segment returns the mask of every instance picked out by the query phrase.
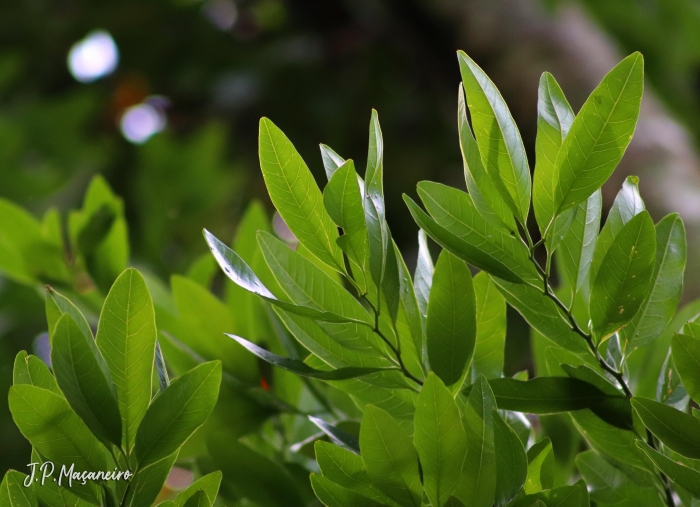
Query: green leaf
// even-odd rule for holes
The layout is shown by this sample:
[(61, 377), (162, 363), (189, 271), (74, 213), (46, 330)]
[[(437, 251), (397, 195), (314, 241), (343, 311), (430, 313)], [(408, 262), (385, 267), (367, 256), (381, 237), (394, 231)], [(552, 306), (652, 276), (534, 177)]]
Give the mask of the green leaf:
[(591, 494), (591, 499), (601, 505), (613, 505), (621, 507), (661, 507), (665, 505), (656, 489), (652, 487), (643, 487), (633, 482), (620, 470), (609, 463), (594, 451), (589, 450), (578, 454), (576, 458), (576, 466), (583, 476)]
[(343, 229), (343, 236), (337, 239), (340, 246), (350, 260), (353, 277), (361, 293), (366, 293), (368, 281), (365, 276), (370, 274), (369, 265), (368, 234), (365, 219), (362, 197), (357, 174), (352, 160), (348, 160), (336, 170), (326, 186), (323, 193), (324, 204), (329, 215), (336, 225)]
[(183, 507), (184, 502), (185, 502), (198, 491), (203, 491), (212, 505), (217, 497), (222, 478), (222, 474), (219, 470), (199, 478), (178, 494), (175, 500), (178, 507)]
[(508, 507), (589, 507), (589, 502), (588, 495), (585, 483), (581, 481), (571, 486), (564, 486), (539, 492), (531, 495), (526, 495), (521, 497), (514, 502)]
[(322, 261), (340, 272), (344, 271), (342, 253), (336, 243), (338, 236), (337, 228), (323, 207), (322, 195), (308, 167), (290, 141), (279, 128), (266, 118), (261, 118), (259, 129), (259, 153), (262, 172), (271, 200), (289, 228), (301, 243), (314, 255)]
[(332, 444), (319, 440), (314, 444), (316, 460), (323, 476), (343, 487), (357, 492), (364, 496), (382, 503), (388, 501), (384, 495), (372, 487), (372, 481), (364, 468), (363, 460), (359, 455)]
[(654, 225), (648, 213), (642, 212), (629, 221), (620, 231), (614, 240), (604, 259), (593, 283), (590, 306), (591, 322), (594, 340), (599, 344), (632, 320), (642, 304), (647, 294), (654, 267), (656, 243)]
[(386, 504), (379, 503), (367, 497), (341, 486), (321, 475), (315, 474), (311, 474), (310, 478), (312, 487), (319, 500), (327, 507), (379, 507)]
[(496, 401), (487, 381), (482, 375), (474, 385), (463, 411), (468, 448), (461, 479), (455, 494), (464, 504), (473, 507), (490, 507), (495, 499), (497, 478), (496, 473), (496, 458), (494, 444), (494, 434), (493, 411), (496, 407)]
[(124, 504), (130, 507), (151, 507), (159, 495), (178, 456), (178, 450), (174, 453), (144, 467), (139, 467), (136, 473), (130, 480)]
[(360, 444), (363, 462), (374, 486), (404, 507), (421, 507), (422, 489), (419, 472), (419, 462), (418, 455), (409, 437), (397, 422), (387, 412), (368, 404), (365, 408), (360, 431)]
[(435, 269), (428, 307), (426, 326), (427, 348), (428, 357), (431, 368), (444, 383), (449, 386), (459, 381), (468, 367), (474, 352), (476, 336), (476, 304), (471, 274), (467, 265), (444, 249), (440, 255)]
[[(80, 418), (73, 412), (65, 399), (47, 390), (30, 385), (15, 385), (10, 388), (9, 397), (9, 406), (15, 423), (27, 440), (48, 460), (58, 464), (74, 464), (76, 470), (113, 470), (113, 462), (100, 442), (90, 431)], [(98, 493), (95, 484), (91, 482), (84, 485), (74, 482), (71, 492), (89, 501), (96, 501)]]
[(459, 409), (450, 391), (437, 375), (429, 373), (418, 397), (415, 418), (414, 443), (420, 458), (424, 489), (432, 506), (442, 507), (458, 485), (467, 450), (467, 441)]
[(62, 315), (69, 314), (73, 319), (85, 336), (93, 339), (93, 333), (87, 321), (84, 316), (76, 306), (68, 299), (47, 285), (45, 300), (48, 328), (50, 339), (52, 339), (56, 324)]
[(326, 381), (351, 379), (383, 371), (394, 370), (398, 370), (398, 368), (375, 368), (347, 367), (329, 371), (318, 370), (310, 367), (302, 361), (297, 359), (280, 356), (266, 350), (243, 338), (228, 333), (227, 336), (233, 339), (259, 358), (271, 364), (305, 377), (313, 378)]
[(461, 151), (467, 188), (476, 208), (483, 218), (495, 226), (503, 229), (508, 233), (517, 234), (517, 226), (511, 211), (496, 187), (496, 185), (486, 171), (482, 162), (478, 146), (473, 136), (467, 117), (467, 108), (462, 84), (460, 82), (458, 97), (458, 126)]
[[(533, 265), (530, 261), (527, 249), (521, 241), (486, 222), (476, 210), (469, 194), (441, 184), (424, 181), (418, 184), (418, 192), (428, 211), (438, 225), (456, 236), (461, 244), (466, 244), (457, 255), (478, 267), (484, 266), (484, 270), (507, 280), (519, 283), (539, 284), (539, 277)], [(427, 229), (429, 236), (431, 231)]]
[(211, 507), (211, 503), (208, 499), (204, 491), (198, 491), (184, 503), (183, 507)]
[(591, 94), (582, 107), (573, 123), (556, 159), (554, 187), (554, 202), (555, 216), (587, 199), (594, 192), (599, 189), (612, 173), (622, 157), (632, 137), (637, 122), (643, 89), (643, 56), (639, 53), (634, 53), (626, 58), (607, 74), (599, 85)]
[(345, 159), (344, 159), (328, 146), (324, 144), (320, 144), (320, 149), (323, 163), (327, 178), (330, 181), (334, 173), (339, 167), (345, 163)]
[(50, 391), (62, 397), (64, 397), (55, 379), (44, 362), (36, 356), (31, 355), (27, 355), (26, 351), (20, 351), (17, 355), (15, 359), (13, 371), (13, 383), (16, 385), (24, 384), (33, 385)]
[(34, 486), (33, 488), (31, 483), (28, 488), (25, 483), (28, 477), (26, 475), (14, 470), (8, 470), (0, 484), (0, 504), (4, 507), (38, 507)]
[(528, 468), (527, 477), (524, 486), (525, 493), (529, 495), (552, 488), (554, 484), (554, 457), (552, 444), (549, 438), (545, 438), (532, 446), (527, 452)]
[[(349, 322), (347, 318), (332, 312), (320, 310), (317, 306), (309, 306), (291, 303), (278, 299), (260, 280), (241, 257), (205, 229), (204, 234), (209, 246), (220, 267), (231, 280), (241, 287), (257, 295), (267, 301), (285, 310), (318, 320), (333, 322)], [(331, 283), (338, 285), (309, 260), (304, 258), (297, 253), (291, 262), (311, 269), (313, 274), (321, 276), (319, 283), (324, 287)], [(293, 286), (286, 289), (294, 288), (293, 281), (288, 273), (279, 273)], [(329, 285), (334, 289), (334, 293), (344, 289)], [(313, 276), (308, 283), (312, 284), (317, 277)], [(365, 320), (369, 318), (367, 312), (363, 310), (367, 317), (362, 316)], [(313, 301), (309, 300), (309, 304), (313, 304)], [(286, 245), (281, 246), (288, 249)], [(300, 293), (298, 287), (296, 292)], [(308, 281), (304, 277), (304, 282)]]
[(434, 264), (428, 247), (426, 234), (424, 230), (420, 229), (418, 235), (418, 255), (414, 277), (414, 286), (416, 297), (422, 320), (422, 325), (425, 326), (425, 319), (427, 316), (428, 303), (431, 289), (434, 271)]
[(591, 195), (588, 199), (577, 206), (574, 221), (571, 225), (558, 250), (561, 269), (573, 295), (583, 287), (589, 287), (589, 274), (599, 232), (602, 206), (602, 194), (600, 189)]
[(217, 360), (199, 366), (172, 381), (169, 387), (156, 398), (149, 408), (139, 428), (136, 437), (135, 454), (140, 467), (144, 467), (174, 453), (207, 419), (217, 401), (221, 379), (221, 363)]
[(151, 397), (156, 334), (155, 315), (150, 294), (141, 273), (130, 267), (118, 277), (108, 294), (101, 313), (96, 340), (96, 344), (109, 368), (112, 380), (116, 387), (122, 423), (122, 448), (129, 453), (134, 444), (137, 429), (148, 408)]
[(505, 300), (491, 278), (484, 272), (479, 272), (473, 279), (473, 283), (476, 302), (476, 342), (472, 364), (472, 372), (471, 379), (474, 383), (479, 375), (484, 375), (487, 379), (500, 377), (503, 371), (506, 330), (506, 307)]
[(51, 353), (52, 362), (57, 382), (74, 411), (85, 423), (92, 433), (108, 446), (112, 443), (119, 447), (122, 441), (122, 426), (116, 389), (112, 381), (108, 366), (98, 350), (91, 335), (86, 337), (69, 314), (64, 314), (58, 321), (54, 329)]
[(419, 377), (423, 377), (425, 367), (423, 359), (424, 339), (424, 332), (421, 312), (416, 296), (416, 291), (413, 285), (410, 273), (396, 243), (392, 241), (398, 268), (399, 298), (399, 306), (395, 323), (402, 349), (403, 359), (408, 370), (413, 374)]
[(695, 400), (700, 399), (700, 339), (686, 335), (678, 334), (672, 338), (672, 353), (673, 361), (684, 386), (691, 398)]
[(311, 416), (308, 416), (309, 420), (325, 433), (330, 439), (334, 443), (358, 455), (360, 454), (360, 444), (357, 437), (341, 429), (334, 426), (319, 418)]
[(540, 78), (538, 92), (538, 106), (537, 133), (535, 149), (536, 159), (533, 186), (533, 205), (537, 222), (543, 237), (554, 216), (554, 199), (553, 192), (556, 175), (556, 159), (561, 146), (574, 120), (574, 114), (563, 92), (554, 77), (546, 71)]
[(676, 462), (653, 449), (647, 444), (641, 441), (637, 441), (636, 445), (645, 452), (647, 456), (651, 459), (661, 472), (671, 479), (674, 483), (688, 491), (694, 498), (700, 499), (700, 472)]
[(503, 507), (516, 497), (524, 486), (528, 473), (528, 460), (524, 447), (517, 435), (499, 415), (498, 411), (494, 409), (492, 413), (494, 424), (494, 433), (495, 455), (497, 460), (496, 471), (497, 478), (496, 483), (496, 507)]
[(683, 277), (686, 261), (686, 245), (685, 230), (681, 218), (676, 214), (666, 216), (656, 226), (656, 250), (654, 268), (649, 287), (649, 292), (643, 304), (630, 323), (620, 332), (620, 336), (626, 356), (636, 349), (645, 345), (661, 334), (675, 314), (683, 289)]
[(575, 333), (553, 300), (543, 295), (541, 290), (522, 284), (513, 284), (493, 277), (494, 283), (509, 304), (519, 312), (532, 328), (557, 345), (571, 351), (578, 353), (590, 353), (583, 337)]
[(530, 173), (526, 154), (519, 131), (501, 94), (485, 73), (464, 52), (458, 51), (459, 64), (475, 134), (485, 169), (503, 198), (522, 225), (526, 224), (530, 203), (531, 186)]
[(700, 459), (700, 420), (690, 415), (665, 404), (639, 397), (634, 397), (631, 402), (646, 427), (667, 447), (684, 456), (694, 459)]

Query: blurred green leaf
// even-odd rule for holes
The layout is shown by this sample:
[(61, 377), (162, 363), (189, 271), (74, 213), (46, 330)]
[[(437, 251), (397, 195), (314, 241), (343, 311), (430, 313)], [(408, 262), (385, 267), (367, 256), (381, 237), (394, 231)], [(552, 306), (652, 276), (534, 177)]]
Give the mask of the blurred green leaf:
[(210, 507), (212, 505), (204, 491), (198, 491), (192, 496), (184, 503), (183, 507)]
[(440, 255), (435, 269), (428, 307), (426, 329), (428, 359), (432, 370), (449, 387), (462, 379), (471, 361), (474, 351), (476, 336), (476, 304), (471, 274), (467, 265), (444, 249)]
[(530, 495), (545, 490), (551, 489), (554, 484), (554, 457), (551, 440), (546, 437), (532, 446), (527, 452), (528, 468), (527, 477), (524, 486), (525, 494)]
[(700, 472), (685, 466), (674, 461), (653, 449), (647, 444), (641, 441), (637, 441), (637, 446), (644, 451), (659, 469), (663, 473), (678, 485), (688, 491), (695, 498), (700, 499)]
[(185, 502), (198, 491), (203, 491), (206, 495), (210, 503), (213, 504), (217, 497), (222, 478), (222, 473), (217, 471), (199, 478), (178, 494), (175, 501), (178, 507), (183, 507), (184, 502)]
[(37, 507), (38, 505), (34, 488), (31, 483), (29, 487), (25, 486), (26, 475), (14, 470), (10, 470), (6, 472), (0, 485), (0, 504), (4, 507)]
[(684, 386), (691, 398), (695, 400), (700, 399), (700, 339), (682, 334), (676, 334), (672, 340), (672, 353), (673, 361)]
[(632, 404), (647, 428), (667, 447), (684, 456), (694, 459), (700, 459), (700, 420), (690, 415), (662, 403), (640, 397), (632, 398)]
[(311, 474), (311, 484), (318, 498), (328, 507), (378, 507), (385, 504), (379, 503), (367, 497), (341, 486), (321, 475), (315, 474)]
[(643, 56), (637, 52), (624, 59), (606, 75), (596, 89), (590, 95), (577, 115), (560, 150), (555, 163), (554, 198), (554, 212), (555, 216), (587, 199), (594, 192), (609, 178), (622, 157), (632, 137), (637, 122), (643, 89)]
[(528, 475), (528, 460), (524, 447), (517, 435), (499, 415), (498, 411), (494, 409), (492, 413), (494, 424), (494, 435), (495, 455), (497, 460), (496, 469), (496, 507), (503, 507), (516, 497), (522, 489)]

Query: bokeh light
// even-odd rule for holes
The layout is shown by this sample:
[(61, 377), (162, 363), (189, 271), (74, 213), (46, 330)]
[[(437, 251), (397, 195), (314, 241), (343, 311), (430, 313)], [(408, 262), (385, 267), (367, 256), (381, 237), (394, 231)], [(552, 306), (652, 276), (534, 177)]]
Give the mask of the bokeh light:
[(163, 107), (158, 107), (162, 101), (154, 100), (147, 100), (146, 102), (127, 108), (121, 118), (120, 125), (121, 131), (124, 137), (129, 141), (136, 144), (141, 144), (147, 141), (150, 137), (164, 129), (167, 123), (167, 119)]
[(68, 55), (68, 66), (71, 73), (76, 80), (83, 83), (91, 82), (110, 74), (117, 68), (119, 57), (119, 52), (116, 43), (108, 32), (102, 30), (98, 30), (90, 33), (82, 40), (75, 43), (72, 47)]

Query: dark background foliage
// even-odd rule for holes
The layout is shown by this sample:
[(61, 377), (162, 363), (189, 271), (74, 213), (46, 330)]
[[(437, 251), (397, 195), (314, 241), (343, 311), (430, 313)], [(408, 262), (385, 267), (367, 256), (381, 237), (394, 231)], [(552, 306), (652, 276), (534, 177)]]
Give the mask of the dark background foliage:
[[(699, 259), (700, 169), (696, 153), (700, 130), (700, 9), (694, 0), (539, 2), (535, 0), (248, 0), (60, 1), (33, 0), (0, 3), (0, 195), (39, 215), (53, 205), (65, 212), (78, 206), (92, 174), (102, 173), (125, 202), (134, 264), (144, 266), (164, 277), (183, 271), (206, 249), (200, 231), (204, 226), (223, 238), (232, 236), (241, 210), (255, 197), (269, 204), (257, 164), (257, 119), (268, 116), (289, 135), (319, 180), (325, 179), (317, 144), (322, 141), (364, 168), (370, 108), (379, 110), (385, 141), (385, 180), (388, 217), (394, 236), (409, 260), (414, 256), (416, 227), (405, 210), (400, 194), (413, 194), (416, 181), (426, 179), (464, 186), (456, 129), (456, 95), (459, 76), (454, 50), (464, 48), (490, 74), (508, 101), (534, 163), (537, 79), (544, 69), (555, 72), (576, 110), (602, 75), (624, 54), (641, 49), (647, 61), (648, 90), (638, 132), (619, 174), (604, 189), (608, 206), (626, 173), (642, 174), (642, 191), (655, 218), (670, 210), (680, 211), (689, 227), (690, 259)], [(8, 392), (13, 357), (45, 329), (42, 301), (36, 291), (0, 278), (0, 392)], [(120, 50), (119, 66), (113, 74), (88, 85), (77, 82), (68, 71), (65, 59), (72, 45), (94, 29), (108, 30)], [(165, 98), (168, 127), (141, 145), (130, 144), (119, 131), (119, 120), (126, 109), (153, 95)], [(14, 426), (4, 399), (0, 401), (0, 471), (12, 466), (24, 471), (29, 449)], [(506, 372), (528, 368), (528, 333), (513, 312), (509, 322)], [(699, 294), (691, 260), (686, 296)], [(221, 30), (221, 12), (235, 14), (232, 27)]]

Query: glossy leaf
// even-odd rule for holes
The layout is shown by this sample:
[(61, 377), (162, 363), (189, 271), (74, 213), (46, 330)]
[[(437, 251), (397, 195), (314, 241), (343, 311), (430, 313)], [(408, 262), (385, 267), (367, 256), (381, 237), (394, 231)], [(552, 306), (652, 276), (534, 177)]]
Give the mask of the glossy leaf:
[(467, 264), (443, 249), (436, 265), (429, 301), (426, 325), (427, 349), (431, 369), (448, 387), (461, 379), (473, 356), (476, 336), (476, 304), (471, 274)]
[(516, 434), (501, 417), (497, 410), (493, 410), (495, 455), (497, 460), (496, 469), (496, 507), (503, 507), (518, 495), (525, 483), (528, 473), (528, 459), (522, 443)]
[(339, 167), (345, 163), (345, 159), (344, 159), (339, 155), (331, 148), (325, 144), (321, 144), (320, 147), (321, 154), (324, 167), (328, 180), (330, 180), (335, 172)]
[(584, 286), (589, 287), (589, 275), (600, 227), (602, 203), (602, 193), (598, 190), (591, 195), (587, 200), (576, 207), (576, 214), (572, 223), (558, 250), (562, 271), (573, 294), (577, 292)]
[(422, 488), (419, 473), (419, 464), (418, 455), (409, 437), (394, 419), (386, 412), (369, 404), (365, 408), (360, 433), (360, 445), (364, 465), (375, 487), (404, 507), (421, 507)]
[(470, 110), (476, 138), (484, 167), (498, 190), (521, 224), (526, 224), (530, 203), (531, 186), (530, 173), (526, 154), (519, 131), (501, 94), (485, 73), (464, 52), (458, 51), (458, 59), (468, 105)]
[(67, 298), (56, 291), (51, 287), (47, 285), (45, 298), (46, 312), (49, 334), (52, 339), (56, 324), (62, 315), (67, 314), (71, 315), (74, 321), (86, 337), (94, 338), (92, 331), (87, 321), (84, 316), (76, 306)]
[(640, 397), (632, 398), (632, 404), (647, 428), (667, 447), (684, 456), (694, 459), (700, 459), (700, 420), (688, 414), (662, 403)]
[(361, 190), (358, 183), (358, 177), (351, 159), (336, 170), (323, 191), (323, 198), (325, 207), (329, 215), (336, 225), (343, 229), (343, 235), (338, 240), (340, 247), (346, 254), (351, 264), (352, 273), (361, 293), (366, 292), (368, 281), (365, 275), (369, 276), (369, 254), (368, 239)]
[(58, 321), (54, 329), (51, 353), (52, 362), (57, 382), (74, 411), (94, 434), (108, 446), (112, 443), (119, 447), (122, 441), (122, 426), (116, 389), (112, 381), (108, 366), (98, 350), (92, 336), (86, 336), (74, 321), (70, 314), (65, 314)]
[(455, 494), (465, 505), (476, 507), (490, 507), (495, 500), (496, 488), (496, 458), (494, 444), (494, 434), (493, 411), (496, 407), (496, 401), (487, 381), (482, 375), (474, 385), (463, 411), (464, 425), (466, 431), (468, 448), (461, 479)]
[[(538, 284), (538, 276), (531, 262), (526, 248), (521, 241), (486, 222), (476, 210), (469, 194), (444, 185), (428, 182), (420, 182), (418, 186), (418, 192), (426, 208), (438, 225), (446, 229), (467, 244), (478, 253), (477, 261), (484, 263), (481, 257), (487, 256), (488, 265), (503, 265), (508, 271), (512, 271), (524, 283)], [(490, 273), (515, 282), (511, 277), (504, 277), (497, 272)], [(465, 251), (464, 255), (471, 255), (469, 251)]]
[(421, 464), (424, 489), (432, 505), (440, 507), (444, 505), (457, 486), (461, 473), (467, 450), (467, 443), (459, 409), (450, 391), (437, 375), (429, 373), (418, 397), (415, 418), (415, 427), (414, 442)]
[(675, 314), (683, 289), (683, 278), (686, 260), (686, 245), (685, 232), (682, 220), (676, 213), (667, 216), (656, 225), (656, 250), (654, 267), (649, 287), (649, 292), (642, 306), (629, 324), (622, 329), (619, 335), (626, 355), (637, 349), (645, 345), (661, 334)]
[(677, 334), (672, 339), (672, 353), (673, 361), (684, 386), (691, 398), (695, 400), (700, 399), (700, 339), (690, 336), (681, 334)]
[(55, 378), (51, 373), (46, 365), (42, 360), (35, 356), (29, 355), (24, 351), (20, 351), (17, 355), (15, 359), (13, 371), (13, 381), (14, 385), (27, 384), (42, 388), (50, 391), (62, 397), (64, 396), (59, 388)]
[(501, 377), (503, 369), (506, 329), (506, 309), (505, 300), (492, 280), (487, 273), (481, 272), (473, 277), (473, 282), (476, 304), (476, 341), (471, 370), (471, 379), (473, 383), (480, 375), (484, 375), (487, 379)]
[(124, 271), (117, 279), (108, 294), (102, 310), (96, 340), (96, 344), (109, 368), (112, 380), (116, 388), (122, 422), (122, 447), (127, 451), (133, 447), (137, 429), (148, 408), (151, 396), (156, 335), (155, 316), (152, 300), (144, 279), (140, 273), (131, 267)]
[(556, 215), (584, 201), (604, 183), (612, 173), (622, 157), (633, 135), (639, 113), (643, 88), (643, 56), (639, 53), (634, 53), (626, 58), (607, 74), (599, 85), (590, 95), (577, 115), (559, 152), (555, 166), (555, 172), (558, 176), (554, 182), (554, 207)]
[(306, 164), (290, 141), (279, 128), (266, 118), (261, 118), (259, 129), (259, 153), (262, 172), (271, 200), (289, 228), (301, 243), (308, 248), (310, 252), (322, 261), (340, 272), (344, 271), (342, 253), (336, 243), (338, 236), (337, 228), (323, 207), (322, 196), (314, 179)]
[(554, 199), (553, 192), (556, 173), (556, 161), (559, 150), (574, 120), (574, 114), (561, 88), (553, 76), (549, 72), (544, 72), (540, 79), (538, 91), (538, 105), (537, 134), (535, 148), (536, 161), (533, 185), (533, 205), (538, 225), (543, 236), (554, 215)]
[(423, 321), (423, 325), (425, 325), (424, 320), (427, 315), (428, 303), (433, 280), (434, 266), (432, 258), (428, 247), (427, 236), (424, 230), (420, 229), (418, 235), (418, 255), (414, 279), (414, 287), (417, 301)]
[(462, 84), (460, 82), (458, 97), (458, 129), (466, 184), (475, 206), (479, 213), (490, 223), (497, 227), (503, 228), (507, 232), (517, 234), (517, 226), (512, 212), (497, 189), (496, 185), (486, 171), (482, 162), (481, 155), (467, 118), (467, 107)]
[(315, 474), (311, 474), (310, 478), (312, 487), (318, 498), (326, 507), (378, 507), (384, 505), (351, 490), (345, 488), (321, 475)]
[(348, 433), (341, 429), (336, 427), (317, 417), (309, 416), (309, 420), (313, 423), (330, 438), (332, 442), (358, 455), (360, 454), (360, 444), (357, 437)]
[(297, 359), (280, 356), (260, 347), (249, 341), (235, 335), (227, 334), (227, 336), (233, 339), (259, 358), (271, 364), (305, 377), (328, 381), (337, 380), (344, 380), (368, 375), (382, 371), (392, 370), (396, 370), (399, 368), (373, 368), (351, 367), (340, 368), (332, 371), (323, 371), (312, 368), (302, 361)]
[(527, 451), (528, 471), (526, 480), (524, 486), (524, 491), (528, 495), (552, 488), (554, 484), (554, 457), (552, 444), (549, 438), (545, 438), (534, 445)]
[(653, 272), (656, 246), (655, 229), (648, 213), (642, 212), (626, 224), (615, 238), (602, 263), (592, 287), (590, 310), (593, 335), (597, 343), (601, 342), (630, 322), (644, 302)]
[(4, 507), (38, 507), (35, 491), (31, 484), (28, 488), (24, 484), (27, 478), (26, 475), (14, 470), (8, 470), (0, 483), (0, 504)]
[(172, 381), (169, 387), (154, 400), (139, 427), (136, 438), (135, 455), (141, 468), (162, 459), (176, 451), (207, 419), (217, 401), (221, 379), (221, 362), (215, 361), (200, 365)]
[(553, 300), (543, 295), (541, 290), (522, 284), (514, 284), (493, 278), (494, 283), (509, 304), (520, 313), (530, 326), (557, 345), (571, 351), (578, 353), (588, 353), (589, 350), (584, 339), (573, 331)]
[(679, 486), (683, 488), (687, 491), (695, 498), (700, 499), (700, 472), (676, 462), (651, 448), (649, 445), (641, 441), (637, 441), (637, 446), (644, 451), (659, 469), (663, 473)]

